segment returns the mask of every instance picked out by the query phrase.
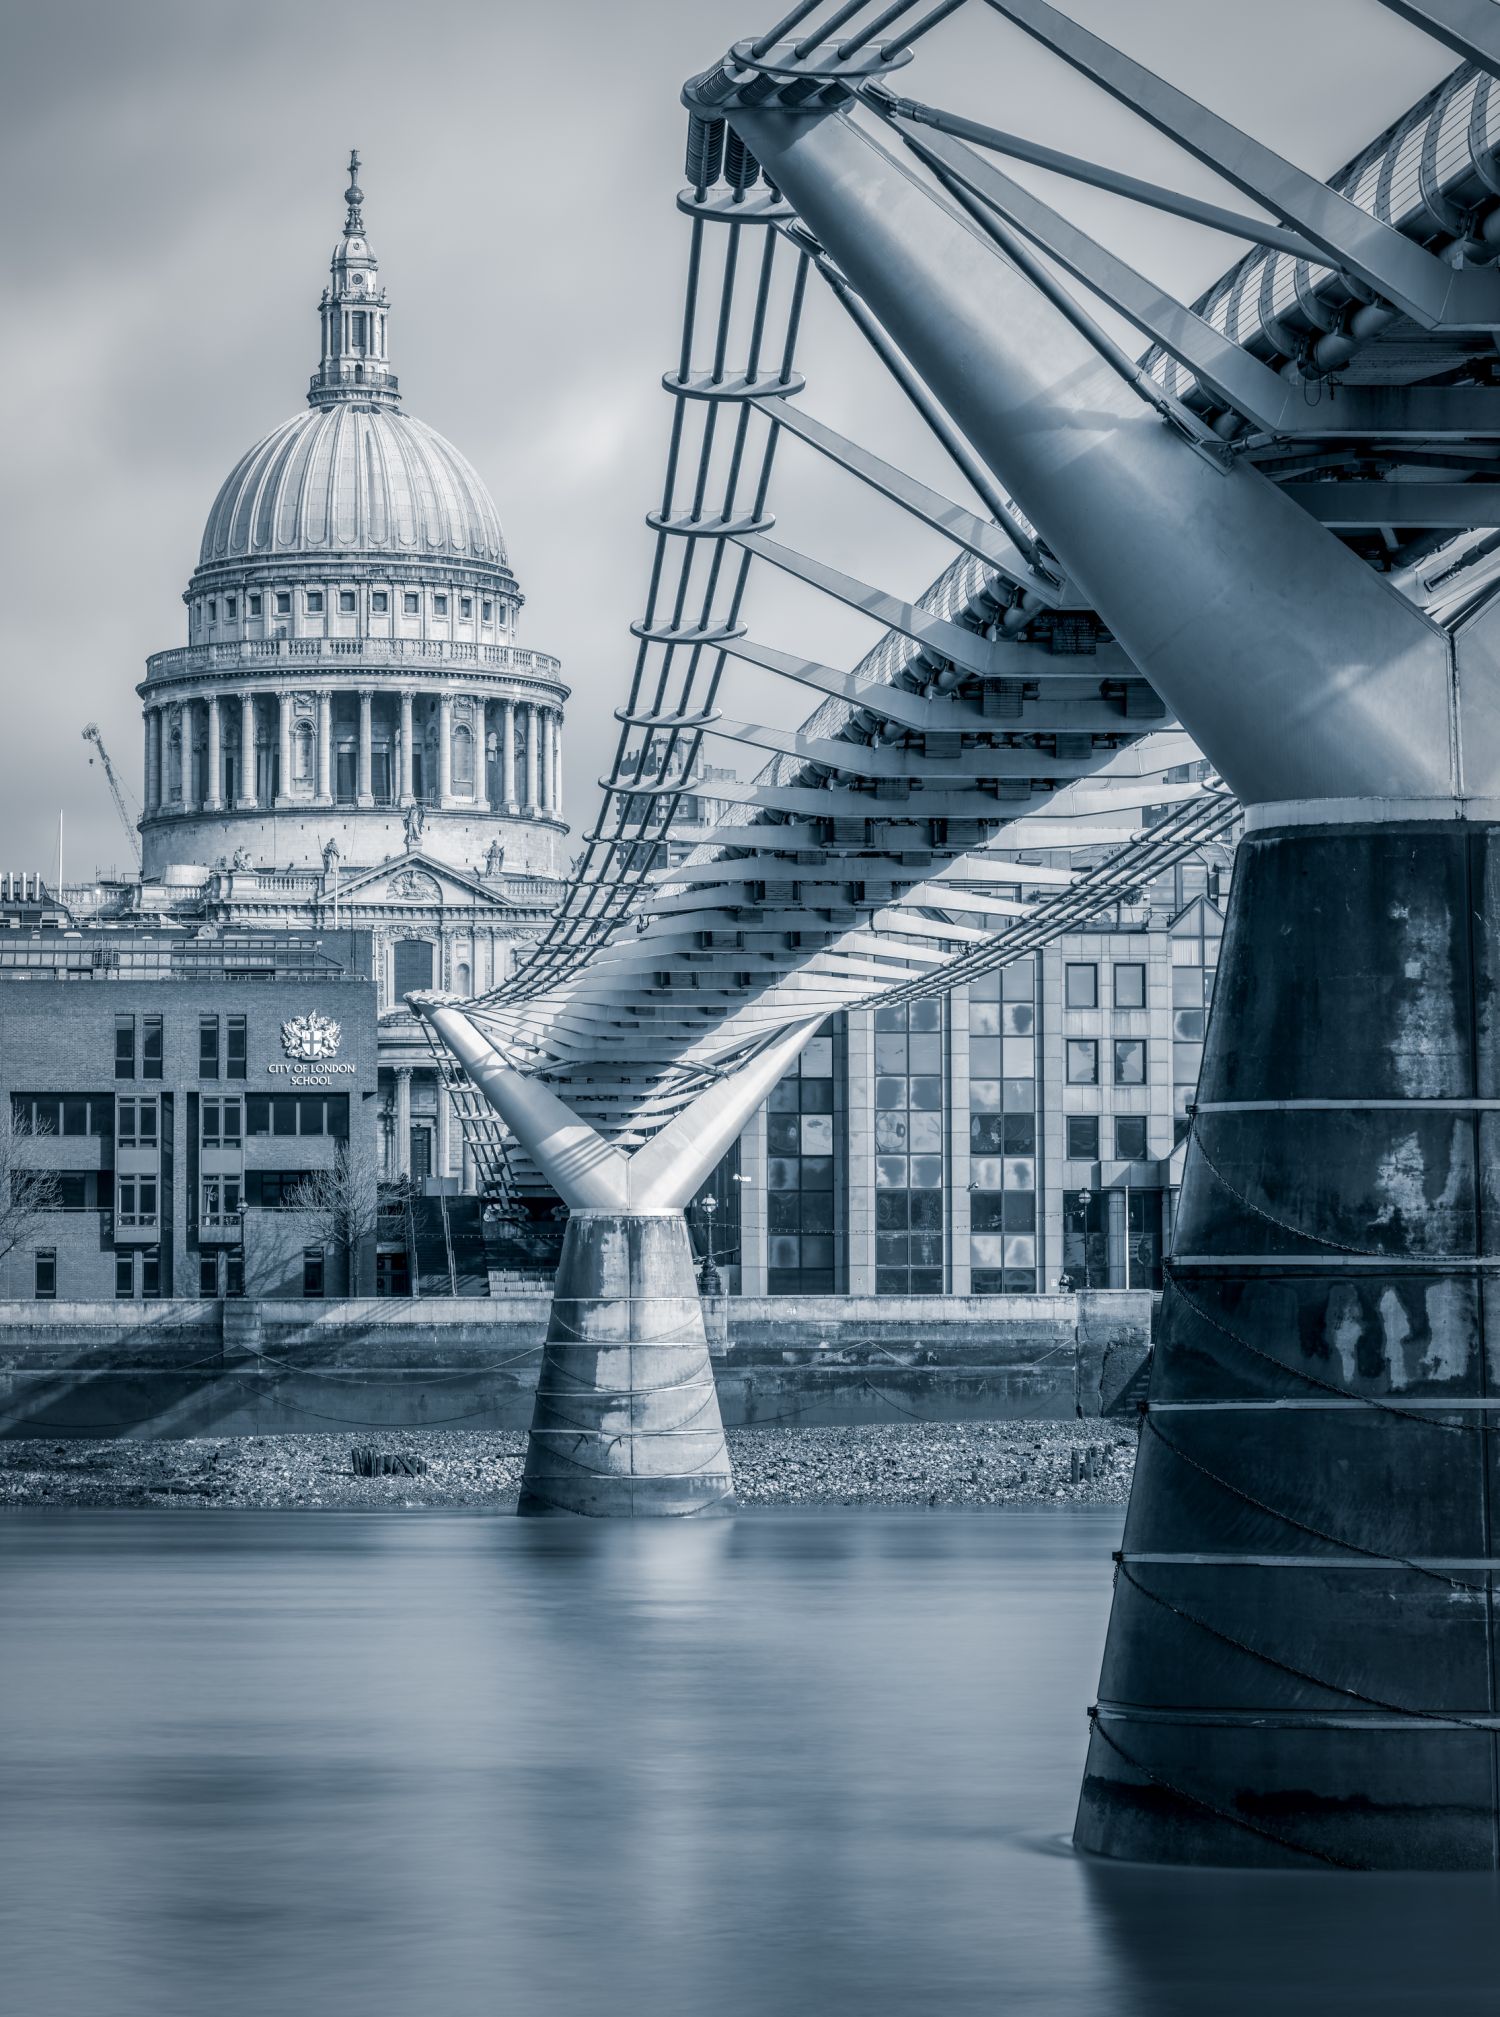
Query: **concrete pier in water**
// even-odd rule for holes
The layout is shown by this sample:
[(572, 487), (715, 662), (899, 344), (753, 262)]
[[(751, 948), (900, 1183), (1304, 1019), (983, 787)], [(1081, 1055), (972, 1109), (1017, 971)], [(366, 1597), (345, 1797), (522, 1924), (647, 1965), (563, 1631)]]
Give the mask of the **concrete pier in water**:
[(686, 1222), (681, 1211), (629, 1215), (585, 1210), (570, 1217), (556, 1281), (536, 1398), (519, 1511), (526, 1514), (565, 1512), (596, 1516), (694, 1515), (728, 1510), (733, 1484)]

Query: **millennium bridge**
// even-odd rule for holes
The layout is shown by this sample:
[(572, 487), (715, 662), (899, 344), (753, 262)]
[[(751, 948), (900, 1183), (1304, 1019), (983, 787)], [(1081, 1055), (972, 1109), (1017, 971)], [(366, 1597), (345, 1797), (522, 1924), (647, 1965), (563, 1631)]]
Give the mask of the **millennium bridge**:
[[(618, 705), (619, 747), (573, 879), (536, 953), (507, 984), (471, 1002), (414, 998), (452, 1072), (476, 1156), (543, 1176), (571, 1209), (530, 1442), (524, 1509), (637, 1515), (711, 1512), (733, 1493), (682, 1209), (815, 1029), (837, 1010), (938, 992), (1044, 944), (1236, 821), (1242, 834), (1075, 1837), (1084, 1849), (1147, 1860), (1373, 1868), (1500, 1865), (1500, 1742), (1494, 1575), (1500, 885), (1500, 14), (1494, 0), (1367, 0), (1426, 33), (1460, 67), (1324, 183), (1042, 0), (807, 0), (685, 84), (685, 297), (646, 589)], [(921, 96), (923, 65), (981, 16), (999, 106), (1009, 57), (1027, 37), (1238, 193), (1228, 208), (948, 111)], [(777, 538), (773, 507), (810, 458), (950, 545), (951, 562), (912, 602)], [(1223, 234), (1235, 263), (1187, 306), (1037, 194), (1036, 171)], [(820, 366), (803, 321), (864, 348), (946, 457), (961, 503), (818, 418)], [(759, 642), (745, 617), (752, 573), (769, 569), (881, 626), (878, 646), (848, 669)], [(711, 826), (687, 816), (718, 738), (758, 751)]]

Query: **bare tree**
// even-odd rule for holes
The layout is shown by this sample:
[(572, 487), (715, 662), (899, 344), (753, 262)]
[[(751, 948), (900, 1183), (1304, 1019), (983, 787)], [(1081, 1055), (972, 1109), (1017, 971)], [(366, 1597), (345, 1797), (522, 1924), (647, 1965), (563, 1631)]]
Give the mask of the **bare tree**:
[(11, 1120), (0, 1126), (0, 1263), (16, 1249), (29, 1243), (43, 1230), (44, 1214), (57, 1209), (61, 1201), (61, 1188), (57, 1172), (32, 1166), (26, 1159), (25, 1143), (55, 1132), (49, 1121), (36, 1121), (20, 1135)]
[(318, 1242), (343, 1254), (345, 1293), (357, 1294), (360, 1256), (377, 1231), (379, 1204), (379, 1168), (375, 1144), (362, 1133), (357, 1140), (338, 1143), (332, 1167), (311, 1173), (290, 1193), (290, 1207), (306, 1215)]

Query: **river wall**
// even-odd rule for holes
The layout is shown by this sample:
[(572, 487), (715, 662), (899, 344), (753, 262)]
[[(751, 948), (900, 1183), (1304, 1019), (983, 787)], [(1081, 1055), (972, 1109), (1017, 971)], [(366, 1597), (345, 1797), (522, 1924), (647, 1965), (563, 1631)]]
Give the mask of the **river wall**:
[[(492, 1299), (170, 1302), (150, 1304), (0, 1302), (0, 1437), (249, 1435), (387, 1428), (527, 1428), (551, 1300), (540, 1294)], [(1152, 1300), (1148, 1292), (1095, 1291), (1038, 1297), (743, 1297), (705, 1299), (705, 1318), (723, 1419), (730, 1426), (1072, 1418), (1100, 1415), (1129, 1383), (1149, 1348)]]

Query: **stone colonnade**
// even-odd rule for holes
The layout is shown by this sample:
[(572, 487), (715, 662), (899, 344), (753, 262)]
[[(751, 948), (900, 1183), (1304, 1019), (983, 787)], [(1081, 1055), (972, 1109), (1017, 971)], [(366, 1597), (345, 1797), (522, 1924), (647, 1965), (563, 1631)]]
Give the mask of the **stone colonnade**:
[[(187, 694), (144, 704), (145, 814), (267, 810), (303, 806), (403, 807), (419, 801), (440, 810), (480, 809), (528, 817), (562, 817), (561, 704), (481, 691), (432, 693), (415, 686), (362, 685), (298, 690), (258, 687)], [(416, 720), (417, 704), (436, 702), (435, 776), (418, 767), (422, 732)], [(335, 725), (334, 706), (340, 699), (357, 704), (357, 720)], [(382, 776), (376, 776), (376, 708), (382, 722)], [(353, 757), (352, 765), (336, 766), (336, 749)]]

